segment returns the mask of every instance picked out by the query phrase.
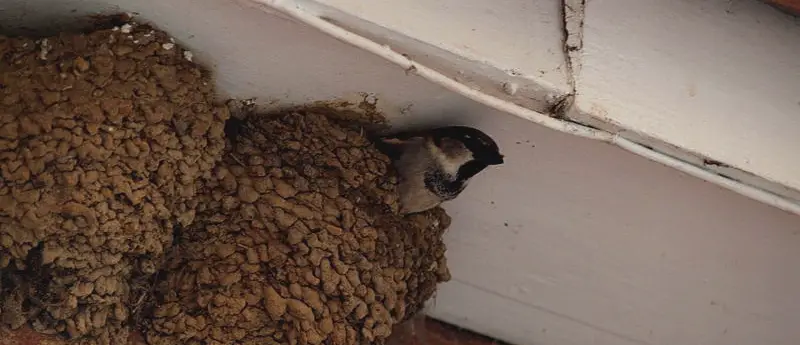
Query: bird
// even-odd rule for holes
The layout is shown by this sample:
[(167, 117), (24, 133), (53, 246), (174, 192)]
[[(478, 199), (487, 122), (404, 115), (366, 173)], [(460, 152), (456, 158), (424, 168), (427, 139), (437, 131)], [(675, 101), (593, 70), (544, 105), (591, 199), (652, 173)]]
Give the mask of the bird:
[(471, 179), (489, 166), (504, 164), (504, 157), (495, 141), (487, 134), (476, 128), (464, 126), (444, 126), (434, 128), (404, 131), (394, 134), (373, 136), (372, 141), (377, 149), (388, 156), (397, 172), (399, 199), (399, 213), (403, 215), (423, 212), (455, 198), (464, 190)]

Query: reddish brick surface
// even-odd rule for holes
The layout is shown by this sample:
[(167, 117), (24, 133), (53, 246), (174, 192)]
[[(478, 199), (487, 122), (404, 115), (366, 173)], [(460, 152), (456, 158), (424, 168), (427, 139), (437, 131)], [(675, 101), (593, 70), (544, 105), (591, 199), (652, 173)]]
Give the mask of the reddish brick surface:
[(469, 331), (460, 329), (455, 326), (431, 319), (421, 319), (414, 321), (413, 329), (407, 324), (400, 329), (396, 330), (387, 345), (508, 345), (504, 343)]
[(797, 15), (800, 15), (800, 0), (765, 0), (765, 1), (773, 4), (783, 8), (784, 9)]

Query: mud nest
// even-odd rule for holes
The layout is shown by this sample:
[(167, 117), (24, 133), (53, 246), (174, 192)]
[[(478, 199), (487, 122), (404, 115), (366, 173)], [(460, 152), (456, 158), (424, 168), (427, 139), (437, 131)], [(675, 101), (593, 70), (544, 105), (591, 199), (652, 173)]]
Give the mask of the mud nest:
[(64, 34), (35, 41), (31, 39), (0, 37), (0, 216), (1, 322), (15, 328), (30, 320), (35, 330), (105, 343), (126, 337), (131, 309), (132, 282), (155, 273), (172, 241), (173, 227), (192, 223), (197, 205), (196, 184), (211, 173), (225, 146), (224, 122), (228, 117), (227, 107), (213, 105), (213, 86), (200, 68), (186, 60), (181, 50), (171, 43), (167, 35), (146, 26), (125, 27), (84, 34)]
[(449, 217), (440, 209), (404, 218), (397, 215), (396, 182), (386, 157), (376, 151), (357, 129), (339, 124), (338, 120), (310, 111), (297, 111), (270, 116), (256, 117), (246, 123), (231, 153), (213, 172), (217, 180), (210, 181), (203, 192), (195, 224), (184, 232), (166, 268), (167, 276), (158, 287), (160, 299), (151, 319), (147, 340), (153, 344), (380, 344), (388, 337), (395, 324), (413, 315), (434, 292), (438, 282), (449, 279), (441, 236), (449, 224)]
[(191, 54), (175, 45), (165, 33), (144, 25), (128, 25), (84, 34), (65, 34), (40, 40), (0, 37), (0, 324), (16, 328), (28, 323), (39, 332), (61, 335), (85, 344), (125, 343), (130, 327), (140, 328), (150, 344), (382, 344), (394, 325), (413, 316), (435, 292), (436, 284), (449, 279), (441, 236), (451, 221), (441, 208), (404, 218), (397, 214), (396, 178), (387, 159), (366, 140), (362, 129), (368, 117), (317, 108), (297, 109), (276, 114), (248, 117), (237, 137), (226, 142), (223, 128), (229, 109), (213, 102), (213, 84), (204, 70), (191, 62)]

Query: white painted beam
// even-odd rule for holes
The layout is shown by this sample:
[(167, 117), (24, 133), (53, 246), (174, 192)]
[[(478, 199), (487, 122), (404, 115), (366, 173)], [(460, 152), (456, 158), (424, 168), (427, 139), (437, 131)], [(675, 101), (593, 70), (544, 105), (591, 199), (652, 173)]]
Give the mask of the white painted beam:
[(471, 0), (441, 0), (437, 1), (417, 0), (392, 1), (388, 0), (362, 1), (358, 0), (316, 0), (320, 2), (428, 44), (442, 48), (469, 59), (482, 62), (525, 77), (545, 85), (552, 89), (568, 92), (562, 47), (561, 10), (561, 0), (501, 0), (493, 1)]
[(800, 142), (800, 21), (760, 1), (620, 0), (595, 0), (586, 3), (580, 73), (576, 77), (577, 83), (576, 112), (570, 115), (575, 119), (634, 138), (647, 138), (657, 149), (679, 151), (700, 157), (699, 165), (703, 167), (702, 158), (707, 158), (705, 168), (800, 201), (800, 156), (796, 151)]
[(406, 0), (402, 1), (380, 0), (365, 1), (355, 0), (298, 0), (298, 6), (313, 13), (336, 19), (336, 24), (382, 43), (455, 79), (483, 92), (508, 99), (513, 102), (540, 112), (545, 112), (572, 91), (563, 48), (562, 10), (560, 0), (503, 0), (493, 1), (471, 0)]

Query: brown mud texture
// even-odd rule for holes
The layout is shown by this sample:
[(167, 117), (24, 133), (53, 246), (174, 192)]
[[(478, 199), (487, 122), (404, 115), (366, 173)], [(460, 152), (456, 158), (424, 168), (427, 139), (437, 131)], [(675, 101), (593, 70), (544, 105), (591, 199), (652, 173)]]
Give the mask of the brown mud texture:
[(338, 124), (336, 119), (312, 111), (296, 110), (274, 115), (251, 117), (235, 141), (233, 150), (214, 171), (215, 180), (209, 181), (202, 193), (195, 224), (184, 231), (166, 268), (167, 275), (157, 288), (159, 297), (146, 336), (150, 344), (293, 344), (306, 345), (329, 344), (382, 344), (395, 324), (413, 315), (434, 292), (438, 282), (449, 279), (441, 236), (450, 221), (442, 209), (405, 218), (397, 215), (396, 181), (387, 158), (378, 152), (357, 129)]
[(276, 114), (248, 116), (240, 135), (226, 143), (224, 125), (230, 114), (227, 107), (214, 102), (213, 80), (163, 33), (143, 24), (77, 34), (64, 34), (37, 40), (0, 36), (0, 327), (16, 329), (28, 323), (37, 332), (59, 335), (81, 344), (125, 343), (132, 328), (141, 330), (150, 344), (382, 344), (396, 324), (412, 317), (435, 292), (436, 284), (449, 279), (441, 236), (451, 221), (441, 208), (408, 217), (397, 216), (396, 179), (388, 161), (367, 142), (361, 130), (367, 120), (330, 110), (296, 109)]
[(67, 34), (36, 40), (0, 36), (0, 267), (2, 274), (1, 322), (13, 328), (29, 321), (35, 330), (106, 344), (127, 336), (134, 282), (155, 273), (172, 241), (173, 227), (192, 223), (197, 205), (197, 183), (210, 175), (225, 146), (224, 121), (230, 116), (226, 107), (213, 105), (213, 87), (206, 73), (186, 59), (164, 33), (143, 26), (101, 30), (87, 34)]

